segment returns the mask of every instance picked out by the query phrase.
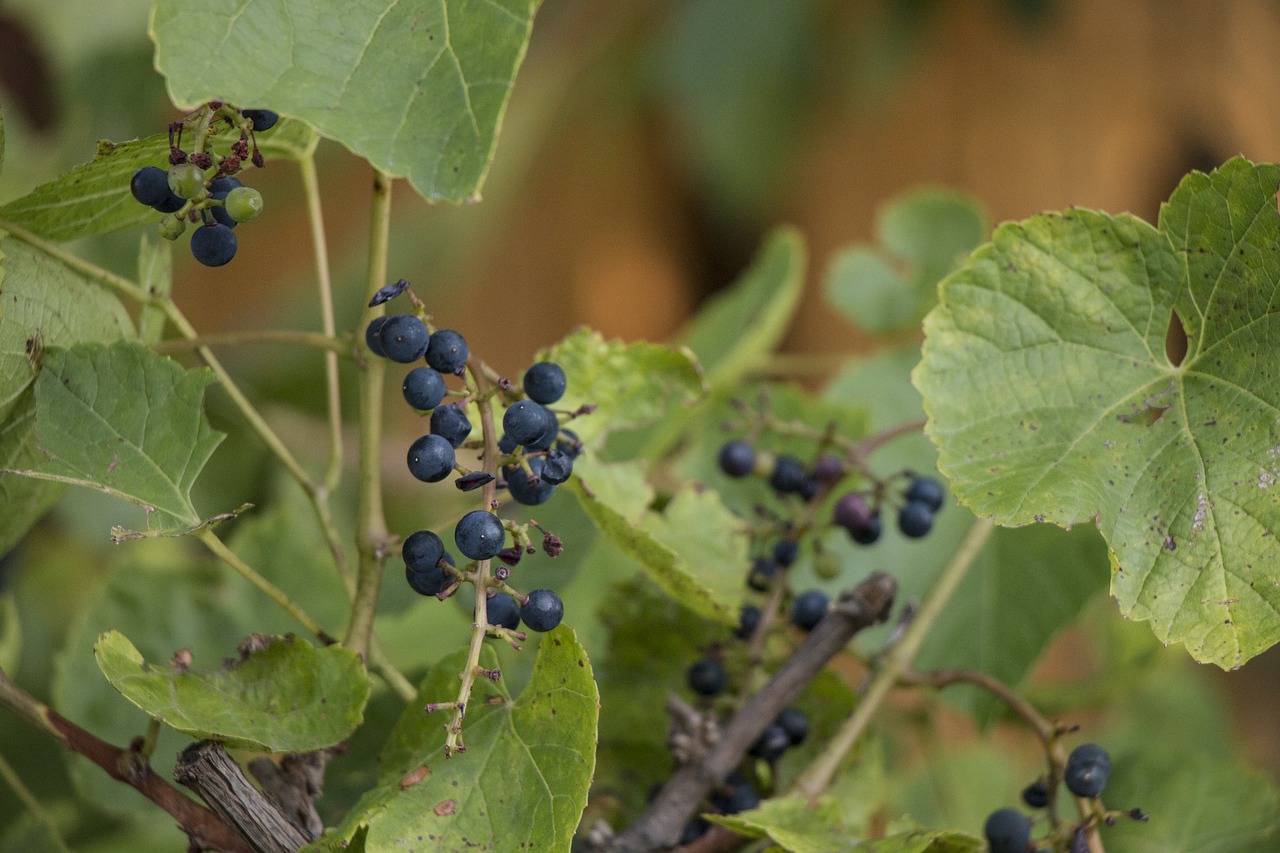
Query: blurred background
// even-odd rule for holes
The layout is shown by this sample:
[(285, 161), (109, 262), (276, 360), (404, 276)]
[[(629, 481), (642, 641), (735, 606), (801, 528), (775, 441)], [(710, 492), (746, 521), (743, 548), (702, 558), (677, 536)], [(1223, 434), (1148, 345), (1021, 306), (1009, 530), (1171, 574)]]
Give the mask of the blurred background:
[[(821, 291), (828, 260), (844, 246), (872, 240), (876, 212), (889, 198), (920, 185), (940, 185), (973, 195), (995, 222), (1076, 205), (1152, 219), (1186, 170), (1211, 168), (1238, 153), (1260, 162), (1280, 160), (1280, 4), (1272, 0), (952, 0), (688, 0), (684, 2), (544, 0), (480, 205), (429, 207), (403, 182), (396, 184), (390, 275), (409, 279), (442, 324), (465, 328), (472, 347), (500, 370), (515, 374), (540, 349), (582, 323), (627, 340), (670, 338), (706, 297), (733, 282), (774, 224), (795, 224), (809, 241), (807, 294), (785, 346), (800, 374), (817, 384), (849, 353), (869, 350), (873, 340), (827, 307)], [(146, 0), (5, 0), (0, 3), (0, 97), (6, 144), (0, 203), (7, 202), (93, 155), (97, 139), (123, 140), (160, 132), (177, 116), (151, 63)], [(184, 250), (175, 252), (175, 298), (201, 331), (315, 326), (312, 255), (296, 169), (282, 162), (250, 176), (268, 206), (226, 271), (200, 268)], [(353, 329), (361, 306), (370, 177), (367, 165), (334, 144), (321, 143), (319, 162), (341, 330)], [(1280, 738), (1272, 721), (1280, 686), (1280, 654), (1275, 649), (1234, 674), (1208, 673), (1230, 695), (1242, 744), (1253, 760), (1280, 779)], [(228, 364), (260, 398), (277, 401), (281, 419), (323, 411), (320, 363), (313, 353), (228, 351)], [(260, 449), (227, 443), (208, 489), (234, 481), (251, 491), (262, 478)], [(134, 275), (138, 235), (126, 232), (72, 247), (106, 266)], [(103, 538), (69, 523), (73, 510), (49, 522), (60, 535), (84, 538), (86, 561)], [(65, 601), (47, 613), (47, 646), (76, 608)], [(1072, 667), (1071, 640), (1057, 644), (1043, 667)], [(405, 480), (400, 446), (389, 441), (387, 471)], [(410, 415), (396, 411), (387, 429), (416, 435)], [(38, 695), (50, 676), (36, 669), (23, 682)], [(320, 423), (297, 419), (297, 434), (322, 436)]]

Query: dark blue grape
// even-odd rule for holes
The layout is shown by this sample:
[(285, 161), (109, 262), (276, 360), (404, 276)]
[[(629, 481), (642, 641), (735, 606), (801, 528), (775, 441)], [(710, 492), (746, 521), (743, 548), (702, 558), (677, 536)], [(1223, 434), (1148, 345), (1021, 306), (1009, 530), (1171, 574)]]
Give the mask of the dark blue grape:
[(443, 542), (433, 531), (421, 530), (413, 533), (406, 538), (402, 546), (402, 557), (408, 568), (419, 571), (435, 568), (445, 553)]
[(760, 803), (760, 795), (750, 783), (737, 772), (725, 780), (724, 788), (710, 798), (711, 805), (717, 810), (725, 814), (736, 814), (756, 808)]
[(823, 619), (826, 614), (829, 602), (828, 596), (817, 590), (810, 590), (799, 595), (793, 603), (791, 614), (791, 621), (795, 626), (807, 631), (811, 630)]
[(1020, 812), (1011, 808), (1002, 808), (991, 814), (987, 819), (984, 826), (984, 834), (988, 841), (991, 853), (1026, 853), (1030, 842), (1031, 820)]
[(743, 441), (734, 441), (723, 444), (718, 455), (718, 464), (722, 471), (728, 476), (737, 478), (746, 476), (754, 470), (755, 460), (755, 452), (751, 445)]
[(540, 362), (534, 364), (525, 372), (522, 383), (525, 392), (529, 398), (538, 403), (548, 405), (555, 403), (562, 397), (566, 389), (566, 378), (563, 370), (558, 364), (551, 362)]
[(410, 363), (422, 358), (426, 351), (430, 336), (424, 323), (416, 315), (396, 314), (387, 317), (379, 332), (379, 340), (386, 357), (399, 363)]
[(504, 433), (498, 441), (497, 445), (498, 451), (504, 455), (514, 453), (519, 446), (514, 440)]
[(558, 435), (555, 445), (556, 449), (575, 459), (579, 456), (582, 450), (582, 443), (576, 434), (570, 430), (566, 429), (560, 429)]
[(788, 732), (775, 722), (766, 727), (754, 744), (749, 748), (749, 754), (771, 762), (775, 761), (792, 745)]
[(453, 470), (456, 460), (453, 446), (443, 437), (435, 435), (425, 435), (414, 442), (409, 449), (407, 457), (409, 470), (416, 478), (425, 482), (437, 482), (446, 478)]
[(560, 598), (554, 591), (547, 589), (536, 589), (528, 594), (528, 601), (522, 606), (520, 611), (521, 619), (527, 628), (536, 632), (546, 632), (552, 630), (561, 623), (563, 616), (563, 604)]
[(823, 454), (816, 459), (810, 473), (812, 479), (823, 485), (832, 485), (838, 482), (844, 474), (844, 464), (840, 457), (830, 454)]
[(834, 507), (834, 520), (836, 524), (845, 528), (855, 543), (866, 545), (872, 544), (879, 539), (882, 531), (882, 525), (879, 515), (868, 503), (865, 494), (858, 492), (848, 492), (839, 498)]
[(775, 459), (774, 467), (769, 480), (771, 486), (779, 493), (799, 493), (804, 486), (806, 475), (803, 465), (796, 457), (780, 453)]
[(940, 482), (934, 478), (922, 476), (917, 476), (912, 478), (904, 494), (904, 500), (909, 501), (918, 501), (926, 505), (935, 513), (941, 509), (944, 501), (945, 492)]
[(573, 468), (573, 459), (562, 451), (556, 450), (550, 450), (545, 459), (540, 475), (542, 481), (557, 485), (563, 483), (570, 478)]
[(204, 266), (218, 267), (229, 263), (236, 255), (237, 243), (235, 235), (227, 226), (218, 224), (199, 226), (192, 235), (190, 247), (193, 257)]
[(388, 318), (385, 317), (376, 317), (367, 326), (365, 332), (365, 341), (367, 346), (374, 355), (381, 357), (385, 357), (385, 353), (382, 348), (381, 342), (379, 337), (381, 328)]
[(502, 521), (492, 513), (484, 510), (474, 510), (464, 515), (455, 526), (455, 542), (460, 551), (470, 559), (485, 560), (493, 557), (504, 547), (506, 534)]
[(152, 206), (156, 211), (163, 213), (173, 213), (178, 211), (186, 204), (186, 200), (170, 190), (165, 199), (158, 203)]
[(754, 560), (748, 574), (747, 583), (750, 588), (762, 592), (768, 591), (778, 572), (778, 565), (772, 558), (761, 556)]
[(455, 448), (460, 446), (471, 433), (472, 425), (461, 406), (457, 404), (451, 404), (435, 408), (430, 418), (430, 429), (432, 434), (440, 435), (450, 442)]
[(554, 412), (544, 408), (546, 423), (546, 427), (541, 435), (526, 445), (526, 450), (533, 452), (549, 451), (556, 443), (559, 433), (559, 421)]
[(932, 527), (934, 515), (932, 510), (922, 502), (910, 500), (901, 507), (898, 514), (898, 528), (906, 536), (912, 538), (921, 538), (928, 534)]
[(465, 338), (457, 332), (449, 329), (441, 329), (432, 334), (425, 355), (429, 365), (442, 373), (449, 374), (454, 373), (465, 364), (469, 356), (469, 349)]
[(447, 390), (440, 373), (429, 367), (416, 367), (407, 374), (402, 386), (402, 392), (405, 400), (413, 409), (421, 411), (434, 409), (442, 402)]
[(228, 193), (233, 189), (243, 186), (242, 182), (235, 177), (227, 176), (223, 176), (210, 182), (208, 189), (211, 194), (222, 193)]
[(694, 662), (687, 671), (687, 683), (694, 692), (701, 696), (710, 697), (720, 694), (725, 688), (727, 684), (727, 675), (723, 667), (718, 661), (711, 658), (703, 658)]
[(742, 639), (748, 639), (753, 635), (760, 622), (762, 615), (760, 608), (754, 605), (743, 605), (740, 610), (739, 622), (734, 632), (736, 636)]
[(436, 596), (448, 585), (449, 576), (442, 568), (434, 567), (423, 570), (416, 570), (406, 566), (406, 579), (410, 587), (416, 592), (424, 596)]
[(264, 132), (272, 128), (278, 122), (279, 118), (278, 113), (265, 109), (242, 109), (241, 114), (253, 122), (253, 128), (255, 132)]
[(1023, 789), (1021, 795), (1025, 804), (1032, 808), (1045, 808), (1049, 802), (1049, 792), (1044, 779), (1038, 779)]
[(1078, 797), (1091, 798), (1099, 796), (1106, 784), (1111, 768), (1110, 757), (1106, 750), (1095, 744), (1085, 744), (1075, 748), (1069, 756), (1064, 773), (1064, 780), (1069, 790)]
[(503, 417), (503, 430), (518, 445), (528, 445), (542, 437), (548, 428), (553, 417), (549, 411), (540, 404), (529, 400), (520, 400), (507, 407)]
[(543, 457), (533, 457), (528, 459), (529, 468), (538, 479), (537, 483), (531, 483), (529, 476), (521, 466), (513, 466), (504, 469), (503, 473), (506, 480), (508, 489), (513, 499), (518, 503), (529, 506), (541, 504), (550, 498), (555, 490), (555, 485), (540, 478), (544, 462)]
[(773, 559), (779, 566), (788, 567), (794, 563), (798, 556), (798, 544), (795, 540), (784, 539), (775, 543), (773, 550)]
[[(214, 205), (209, 207), (210, 212), (217, 223), (224, 225), (230, 228), (234, 228), (239, 223), (228, 214), (224, 205)], [(221, 191), (211, 194), (212, 199), (225, 202), (227, 195), (227, 191)]]
[(130, 181), (130, 191), (135, 199), (146, 206), (153, 207), (164, 202), (171, 194), (166, 170), (153, 166), (145, 166), (135, 172)]
[(384, 303), (404, 292), (409, 286), (409, 282), (403, 278), (389, 285), (384, 286), (377, 291), (368, 303), (368, 307), (374, 307)]
[(519, 605), (516, 599), (505, 593), (499, 592), (486, 600), (486, 618), (489, 624), (499, 626), (511, 630), (518, 628), (520, 620), (520, 612)]
[(775, 720), (775, 724), (781, 727), (788, 735), (792, 746), (801, 744), (808, 736), (810, 729), (810, 723), (803, 711), (794, 707), (788, 707), (781, 712)]

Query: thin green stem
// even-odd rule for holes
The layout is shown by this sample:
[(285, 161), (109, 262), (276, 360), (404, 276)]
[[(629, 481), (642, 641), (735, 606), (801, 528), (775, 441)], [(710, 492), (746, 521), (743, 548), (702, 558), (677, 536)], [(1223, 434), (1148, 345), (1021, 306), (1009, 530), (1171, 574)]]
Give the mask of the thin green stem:
[[(298, 160), (306, 201), (316, 267), (318, 296), (320, 300), (322, 332), (331, 339), (337, 338), (330, 271), (321, 202), (321, 197), (313, 151)], [(330, 438), (330, 453), (324, 481), (325, 489), (330, 493), (336, 490), (340, 482), (343, 459), (341, 404), (341, 391), (339, 382), (337, 352), (326, 352), (325, 360), (328, 419)]]
[(793, 790), (811, 800), (815, 799), (828, 788), (844, 758), (857, 743), (893, 687), (908, 670), (923, 641), (972, 565), (994, 528), (990, 520), (976, 519), (952, 557), (935, 582), (912, 622), (898, 642), (890, 648), (880, 661), (857, 706), (822, 753), (795, 782)]
[(381, 677), (396, 694), (400, 696), (406, 703), (414, 700), (417, 694), (416, 688), (391, 662), (375, 639), (371, 644), (369, 668)]
[(337, 355), (350, 355), (350, 343), (326, 333), (282, 330), (263, 330), (204, 335), (198, 337), (170, 340), (157, 343), (152, 346), (153, 351), (162, 354), (201, 349), (207, 347), (245, 344), (250, 343), (289, 343), (325, 350), (327, 360), (331, 357), (336, 361)]
[(0, 220), (0, 230), (49, 256), (54, 258), (73, 270), (114, 290), (120, 294), (145, 305), (162, 306), (169, 303), (167, 298), (158, 294), (149, 293), (137, 283), (117, 274), (82, 259), (58, 245), (48, 241), (22, 228)]
[(299, 605), (295, 602), (283, 591), (260, 574), (226, 546), (210, 529), (204, 529), (195, 534), (200, 541), (244, 578), (274, 601), (301, 624), (310, 633), (326, 646), (337, 641), (327, 632)]
[[(344, 644), (368, 660), (373, 630), (374, 613), (387, 549), (388, 534), (382, 500), (382, 485), (379, 467), (383, 408), (383, 388), (386, 373), (384, 359), (367, 359), (358, 379), (359, 420), (358, 514), (356, 536), (359, 565), (351, 614)], [(370, 296), (386, 283), (392, 192), (392, 178), (374, 169), (370, 229), (370, 245), (366, 279), (366, 293)], [(365, 309), (360, 329), (385, 312), (381, 305)]]

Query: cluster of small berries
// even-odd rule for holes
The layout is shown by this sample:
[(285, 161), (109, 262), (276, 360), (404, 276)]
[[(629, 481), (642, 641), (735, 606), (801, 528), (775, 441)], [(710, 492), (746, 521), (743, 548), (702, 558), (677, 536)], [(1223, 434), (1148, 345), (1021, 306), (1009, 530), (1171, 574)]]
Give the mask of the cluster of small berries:
[(218, 102), (211, 102), (195, 115), (207, 118), (206, 112), (240, 130), (240, 136), (226, 155), (219, 156), (203, 149), (203, 140), (197, 139), (196, 150), (188, 154), (181, 149), (181, 133), (188, 121), (176, 122), (170, 126), (169, 169), (152, 166), (141, 167), (130, 179), (130, 192), (137, 201), (166, 215), (161, 219), (160, 232), (166, 239), (175, 240), (185, 231), (187, 223), (201, 223), (191, 233), (190, 250), (198, 262), (213, 267), (225, 265), (233, 259), (237, 250), (237, 239), (233, 231), (238, 224), (256, 219), (262, 210), (262, 197), (257, 190), (245, 186), (235, 177), (246, 159), (259, 167), (265, 164), (253, 134), (268, 130), (277, 123), (279, 116), (270, 110), (246, 109), (238, 112)]
[[(457, 461), (456, 449), (466, 447), (484, 453), (484, 439), (471, 440), (473, 426), (465, 410), (472, 397), (469, 391), (449, 392), (445, 376), (466, 376), (470, 351), (465, 337), (453, 329), (432, 329), (416, 314), (393, 314), (374, 319), (365, 330), (365, 343), (373, 354), (403, 364), (426, 361), (408, 372), (401, 386), (408, 406), (421, 413), (429, 412), (429, 432), (413, 442), (407, 453), (408, 469), (415, 478), (428, 483), (441, 482), (457, 471), (456, 486), (465, 492), (480, 488), (496, 480), (489, 472), (465, 470)], [(504, 436), (497, 444), (503, 478), (494, 485), (506, 488), (515, 502), (532, 506), (548, 499), (557, 485), (568, 480), (581, 446), (573, 432), (561, 429), (558, 416), (548, 407), (559, 400), (566, 390), (566, 377), (560, 365), (541, 361), (525, 371), (522, 384), (524, 396), (509, 402), (503, 417)], [(559, 625), (564, 613), (560, 597), (550, 589), (536, 589), (523, 597), (506, 586), (509, 568), (534, 549), (525, 535), (498, 517), (491, 509), (470, 511), (455, 524), (454, 539), (458, 550), (469, 559), (478, 561), (496, 558), (506, 564), (494, 573), (499, 585), (490, 588), (486, 606), (488, 627), (515, 631), (521, 622), (531, 631), (546, 632)], [(453, 594), (464, 578), (438, 535), (423, 529), (406, 538), (402, 551), (409, 585), (419, 594), (443, 598)], [(408, 289), (408, 282), (402, 279), (378, 291), (369, 305), (383, 304)], [(543, 530), (543, 549), (553, 557), (560, 553), (562, 542)], [(502, 379), (495, 399), (516, 396), (511, 384)], [(443, 402), (450, 393), (458, 397), (456, 402)], [(507, 546), (508, 529), (512, 531), (514, 544)]]
[[(922, 538), (931, 531), (936, 513), (942, 508), (945, 494), (942, 485), (934, 478), (908, 474), (909, 480), (903, 492), (897, 515), (897, 525), (900, 532), (908, 538)], [(854, 542), (861, 545), (874, 544), (882, 534), (881, 512), (883, 502), (880, 498), (883, 489), (869, 491), (850, 491), (840, 496), (834, 505), (833, 520), (835, 524), (845, 529)]]
[[(1111, 770), (1110, 756), (1105, 749), (1095, 744), (1085, 744), (1075, 748), (1070, 754), (1064, 770), (1063, 781), (1070, 792), (1075, 796), (1091, 800), (1101, 796)], [(1025, 853), (1032, 849), (1031, 836), (1033, 821), (1019, 810), (1011, 808), (1001, 808), (991, 814), (985, 822), (984, 831), (991, 853)], [(1036, 809), (1046, 808), (1051, 800), (1051, 793), (1045, 779), (1040, 777), (1022, 791), (1022, 799), (1027, 806)], [(1075, 853), (1087, 850), (1085, 828), (1081, 826), (1074, 829), (1071, 850)], [(1126, 813), (1129, 818), (1145, 821), (1146, 815), (1136, 809)]]

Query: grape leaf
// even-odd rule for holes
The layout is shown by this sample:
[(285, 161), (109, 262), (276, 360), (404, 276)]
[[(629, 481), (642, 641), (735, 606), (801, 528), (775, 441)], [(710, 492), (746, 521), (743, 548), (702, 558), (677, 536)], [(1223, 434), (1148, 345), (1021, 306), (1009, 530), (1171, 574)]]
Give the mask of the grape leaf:
[(790, 853), (826, 853), (847, 848), (856, 842), (856, 834), (845, 827), (841, 804), (829, 796), (821, 796), (812, 801), (806, 796), (777, 796), (763, 801), (756, 809), (731, 815), (707, 815), (708, 819), (748, 838), (767, 838)]
[[(50, 346), (66, 346), (91, 340), (110, 341), (134, 336), (127, 313), (113, 294), (22, 242), (6, 237), (0, 229), (0, 469), (32, 469), (45, 460), (36, 445), (35, 399), (32, 388), (43, 349)], [(49, 507), (62, 489), (56, 483), (0, 474), (0, 504), (6, 508), (0, 515), (0, 553), (8, 551)]]
[(120, 342), (109, 346), (95, 343), (46, 350), (36, 388), (38, 442), (50, 459), (37, 471), (22, 471), (24, 475), (87, 486), (129, 500), (156, 514), (158, 523), (172, 527), (195, 526), (201, 521), (192, 504), (189, 493), (195, 479), (224, 435), (209, 427), (202, 410), (203, 388), (214, 379), (207, 369), (184, 371), (179, 365), (133, 342)]
[(569, 378), (565, 394), (556, 405), (557, 409), (572, 410), (584, 405), (595, 406), (590, 416), (564, 424), (590, 445), (609, 431), (648, 424), (660, 418), (671, 408), (691, 403), (703, 394), (703, 379), (697, 363), (686, 350), (644, 342), (630, 343), (607, 341), (597, 332), (580, 328), (538, 357), (559, 363)]
[(525, 53), (538, 0), (386, 0), (337, 7), (321, 3), (262, 4), (244, 0), (208, 0), (195, 7), (183, 0), (156, 0), (149, 29), (156, 44), (156, 66), (164, 76), (173, 101), (191, 107), (215, 97), (243, 105), (267, 107), (310, 124), (324, 136), (336, 140), (392, 176), (405, 177), (427, 200), (460, 202), (477, 197), (493, 155), (497, 134), (517, 70)]
[(331, 746), (345, 739), (362, 722), (362, 713), (371, 685), (358, 655), (338, 645), (317, 649), (294, 636), (265, 638), (265, 645), (216, 671), (182, 672), (145, 664), (141, 653), (118, 631), (102, 633), (93, 650), (99, 666), (114, 688), (149, 715), (194, 738), (219, 740), (232, 747), (280, 752), (304, 752)]
[[(571, 629), (561, 626), (542, 637), (532, 676), (517, 700), (511, 697), (504, 682), (477, 681), (464, 724), (465, 754), (444, 760), (444, 713), (423, 713), (424, 702), (445, 700), (457, 694), (457, 674), (466, 661), (464, 651), (450, 655), (433, 668), (390, 735), (381, 757), (380, 785), (365, 794), (339, 826), (306, 850), (349, 850), (348, 841), (363, 834), (363, 851), (401, 851), (418, 839), (431, 839), (430, 849), (567, 850), (585, 806), (594, 763), (598, 695), (587, 658)], [(491, 647), (483, 647), (479, 665), (492, 669), (498, 663)]]
[[(130, 193), (130, 179), (139, 168), (149, 165), (168, 168), (169, 139), (167, 134), (158, 134), (142, 139), (120, 143), (100, 142), (94, 160), (79, 166), (0, 208), (0, 226), (5, 223), (23, 228), (51, 241), (63, 242), (134, 226), (157, 223), (163, 214), (139, 203)], [(267, 161), (277, 158), (296, 160), (310, 155), (317, 141), (314, 132), (301, 123), (285, 121), (259, 137), (259, 147)], [(211, 136), (215, 150), (224, 151), (239, 134), (224, 127), (222, 131)]]
[[(1004, 225), (964, 268), (942, 283), (940, 305), (926, 318), (924, 359), (914, 375), (930, 416), (928, 430), (958, 499), (1006, 526), (1046, 520), (1066, 527), (1095, 518), (1113, 554), (1112, 590), (1126, 616), (1150, 622), (1158, 639), (1184, 643), (1195, 659), (1234, 668), (1280, 640), (1280, 585), (1275, 581), (1280, 529), (1280, 381), (1270, 365), (1275, 340), (1279, 339), (1280, 225), (1275, 196), (1280, 166), (1256, 166), (1238, 157), (1209, 175), (1192, 173), (1161, 210), (1161, 231), (1133, 217), (1074, 210)], [(1166, 355), (1166, 334), (1175, 310), (1190, 345), (1181, 362)]]
[(849, 853), (980, 853), (987, 848), (985, 843), (977, 837), (954, 831), (936, 831), (914, 830), (878, 839), (865, 841), (847, 849)]

